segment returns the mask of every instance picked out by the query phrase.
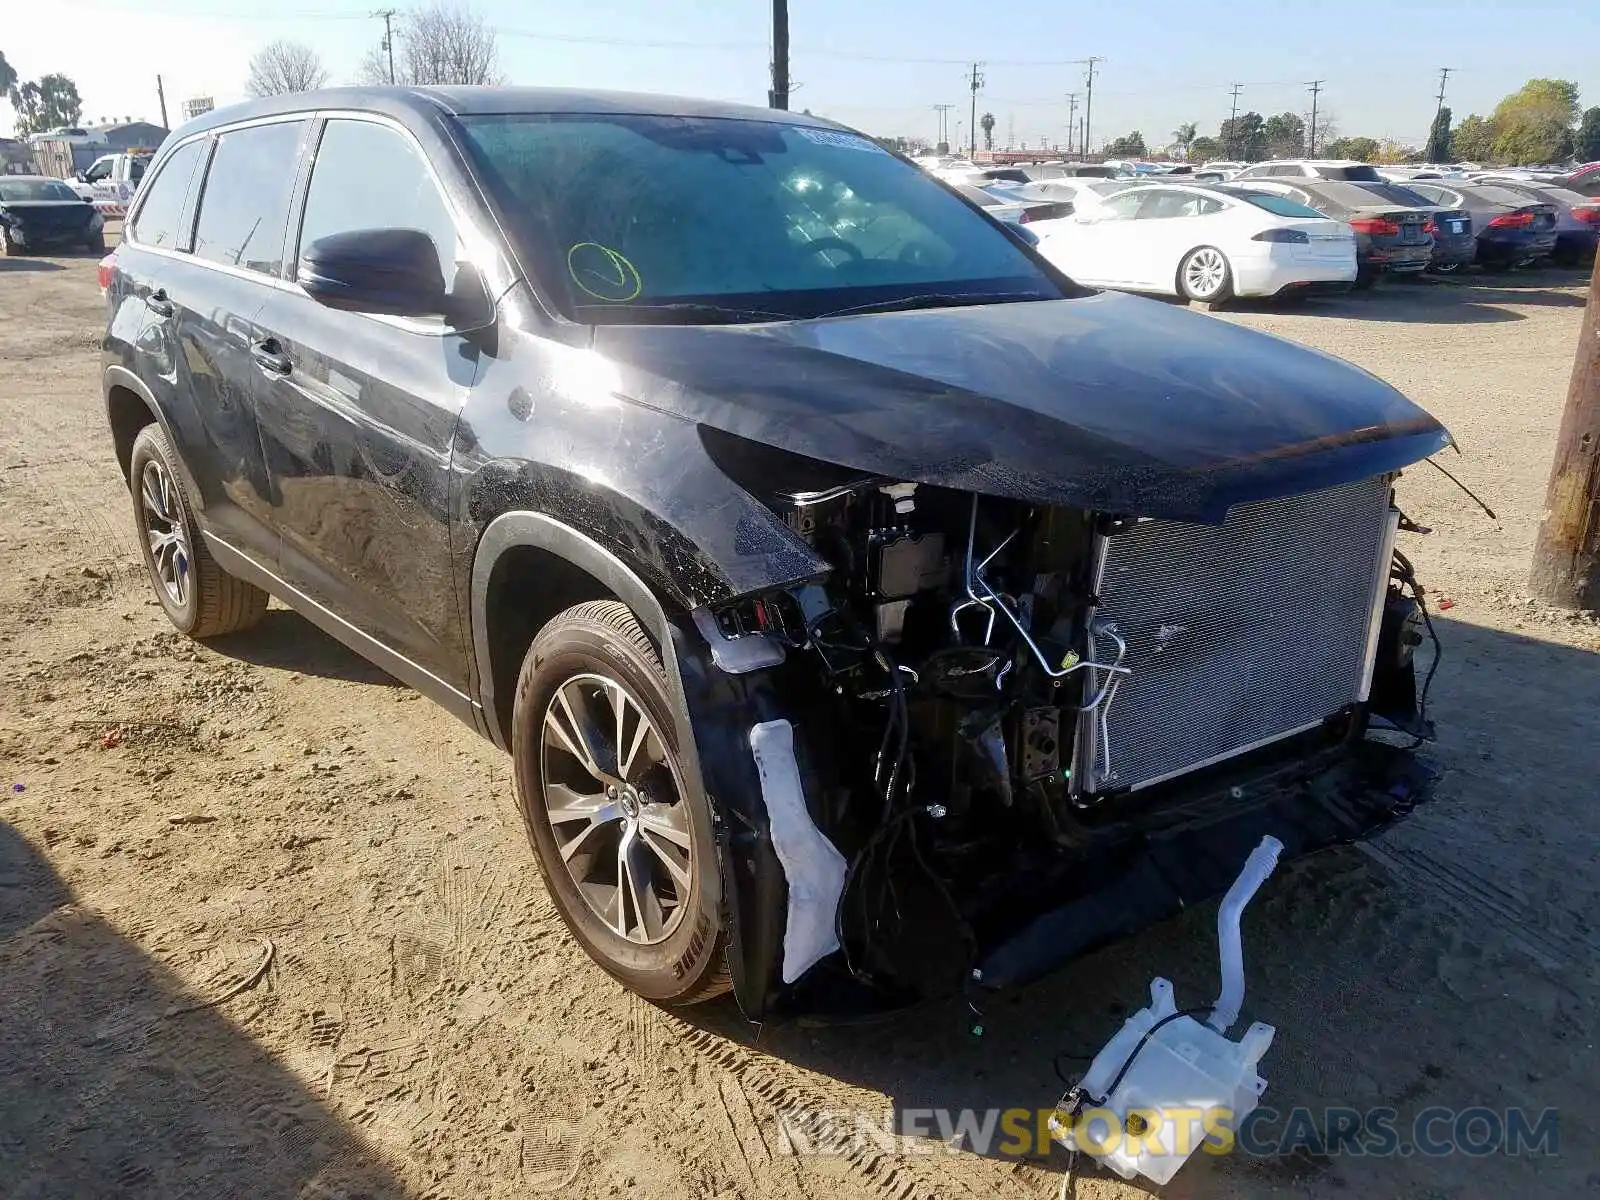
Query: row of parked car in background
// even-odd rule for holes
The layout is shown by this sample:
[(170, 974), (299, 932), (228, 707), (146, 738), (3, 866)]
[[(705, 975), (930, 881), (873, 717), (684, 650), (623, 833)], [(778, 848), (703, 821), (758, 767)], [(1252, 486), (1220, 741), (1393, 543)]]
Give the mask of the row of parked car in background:
[(1022, 227), (1044, 256), (1084, 284), (1173, 295), (1214, 303), (1234, 296), (1287, 298), (1372, 285), (1385, 277), (1458, 272), (1473, 263), (1487, 269), (1509, 269), (1548, 262), (1577, 266), (1592, 262), (1600, 235), (1600, 163), (1568, 171), (1489, 171), (1472, 165), (1383, 167), (1353, 161), (1300, 159), (1247, 164), (1042, 163), (988, 167), (952, 157), (924, 157), (917, 162), (998, 219)]

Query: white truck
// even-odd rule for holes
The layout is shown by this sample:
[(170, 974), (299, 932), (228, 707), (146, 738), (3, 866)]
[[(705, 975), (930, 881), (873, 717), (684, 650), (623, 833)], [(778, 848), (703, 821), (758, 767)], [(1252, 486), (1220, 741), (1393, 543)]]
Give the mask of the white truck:
[(107, 219), (122, 219), (154, 155), (153, 151), (143, 150), (102, 155), (69, 183), (79, 195), (93, 203), (98, 211)]

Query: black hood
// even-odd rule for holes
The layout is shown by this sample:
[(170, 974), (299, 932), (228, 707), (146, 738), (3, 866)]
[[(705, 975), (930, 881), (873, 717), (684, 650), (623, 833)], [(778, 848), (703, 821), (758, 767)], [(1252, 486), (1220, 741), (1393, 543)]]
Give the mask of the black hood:
[(1450, 435), (1437, 421), (1386, 383), (1346, 362), (1296, 344), (1165, 304), (1111, 292), (1084, 298), (924, 310), (761, 325), (703, 326), (609, 325), (596, 327), (594, 347), (620, 365), (627, 395), (662, 411), (770, 446), (874, 474), (1001, 497), (1144, 516), (1219, 522), (1234, 504), (1325, 488), (1397, 469), (1446, 447)]

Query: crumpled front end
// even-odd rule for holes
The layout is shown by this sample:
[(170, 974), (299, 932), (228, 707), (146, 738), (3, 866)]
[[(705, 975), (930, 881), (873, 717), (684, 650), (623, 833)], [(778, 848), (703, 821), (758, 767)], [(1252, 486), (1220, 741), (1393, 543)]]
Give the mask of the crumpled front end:
[(1024, 983), (1063, 961), (1226, 888), (1248, 847), (1271, 834), (1293, 855), (1366, 835), (1416, 804), (1429, 783), (1406, 749), (1427, 734), (1412, 657), (1428, 629), (1408, 561), (1397, 553), (1391, 474), (1238, 507), (1215, 526), (1041, 506), (865, 476), (775, 498), (774, 513), (834, 569), (825, 576), (699, 610), (679, 656), (706, 783), (721, 817), (737, 996), (753, 1019), (797, 1011), (849, 1011), (903, 1002), (927, 981), (927, 939), (944, 948), (947, 968), (995, 987)]

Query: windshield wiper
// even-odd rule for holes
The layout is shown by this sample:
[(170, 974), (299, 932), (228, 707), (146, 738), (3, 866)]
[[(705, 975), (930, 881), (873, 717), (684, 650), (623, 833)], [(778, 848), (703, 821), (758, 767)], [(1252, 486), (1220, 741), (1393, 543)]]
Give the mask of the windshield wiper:
[(820, 319), (856, 314), (929, 308), (980, 305), (998, 302), (1041, 301), (1051, 298), (1032, 292), (989, 292), (985, 293), (929, 293), (849, 307), (819, 314)]
[(660, 304), (612, 304), (587, 306), (599, 312), (625, 312), (631, 315), (666, 314), (679, 320), (665, 320), (660, 323), (681, 323), (690, 324), (702, 322), (725, 323), (795, 320), (794, 314), (722, 305), (705, 302), (676, 302)]

